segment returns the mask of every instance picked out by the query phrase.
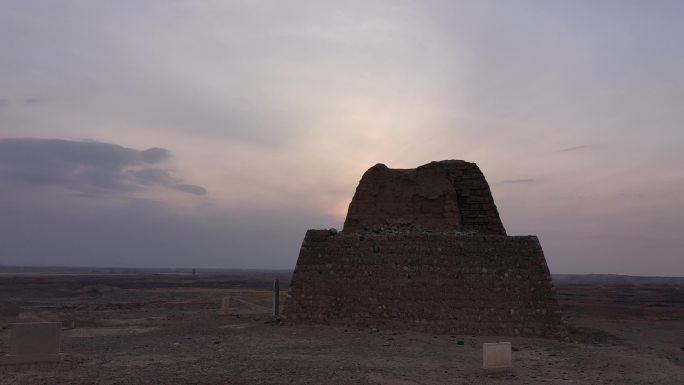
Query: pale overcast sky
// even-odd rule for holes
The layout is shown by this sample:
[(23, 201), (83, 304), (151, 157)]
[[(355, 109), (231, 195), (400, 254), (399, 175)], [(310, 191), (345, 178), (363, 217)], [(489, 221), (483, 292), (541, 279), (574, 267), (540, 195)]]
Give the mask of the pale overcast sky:
[(364, 171), (377, 162), (403, 169), (442, 159), (462, 159), (477, 163), (488, 179), (508, 234), (539, 234), (552, 273), (601, 273), (684, 276), (684, 44), (684, 1), (202, 1), (144, 0), (96, 1), (0, 0), (0, 265), (56, 265), (253, 268), (293, 268), (307, 228), (340, 228), (355, 188)]

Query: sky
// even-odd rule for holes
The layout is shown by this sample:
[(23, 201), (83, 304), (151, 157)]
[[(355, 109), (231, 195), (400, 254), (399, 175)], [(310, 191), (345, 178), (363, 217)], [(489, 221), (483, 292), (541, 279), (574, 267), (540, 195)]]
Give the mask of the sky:
[(434, 160), (461, 159), (477, 163), (487, 178), (509, 235), (538, 234), (552, 273), (595, 273), (684, 276), (684, 45), (684, 3), (677, 1), (296, 1), (142, 0), (96, 1), (0, 0), (0, 265), (235, 268), (293, 268), (306, 228), (341, 228), (347, 208), (362, 173), (377, 162), (392, 168), (412, 168)]

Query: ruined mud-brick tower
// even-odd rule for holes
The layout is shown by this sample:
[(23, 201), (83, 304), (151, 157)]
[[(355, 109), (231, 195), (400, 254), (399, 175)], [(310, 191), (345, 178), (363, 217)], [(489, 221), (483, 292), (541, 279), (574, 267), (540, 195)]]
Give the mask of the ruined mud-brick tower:
[(381, 164), (373, 166), (363, 176), (350, 205), (342, 233), (332, 230), (308, 230), (304, 239), (292, 280), (290, 295), (285, 305), (284, 315), (289, 321), (370, 327), (417, 330), (433, 333), (491, 335), (531, 335), (554, 336), (563, 331), (551, 277), (537, 236), (507, 236), (486, 180), (476, 164), (457, 160), (428, 163), (415, 169), (391, 169)]

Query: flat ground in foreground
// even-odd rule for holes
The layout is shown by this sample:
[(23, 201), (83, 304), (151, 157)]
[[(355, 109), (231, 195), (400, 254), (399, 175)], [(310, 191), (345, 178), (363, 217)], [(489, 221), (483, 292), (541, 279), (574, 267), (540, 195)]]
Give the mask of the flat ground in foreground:
[[(564, 340), (506, 337), (487, 337), (432, 335), (401, 331), (294, 325), (273, 322), (269, 315), (271, 278), (279, 278), (285, 290), (289, 279), (287, 272), (243, 273), (197, 276), (164, 274), (110, 275), (0, 275), (0, 351), (7, 351), (8, 330), (3, 327), (8, 321), (57, 320), (64, 322), (63, 341), (64, 363), (0, 367), (0, 384), (535, 384), (684, 384), (684, 279), (664, 279), (594, 276), (555, 276), (554, 280), (571, 335)], [(512, 370), (490, 372), (482, 369), (482, 342), (512, 341), (514, 366)], [(239, 316), (217, 316), (221, 297), (239, 298)]]

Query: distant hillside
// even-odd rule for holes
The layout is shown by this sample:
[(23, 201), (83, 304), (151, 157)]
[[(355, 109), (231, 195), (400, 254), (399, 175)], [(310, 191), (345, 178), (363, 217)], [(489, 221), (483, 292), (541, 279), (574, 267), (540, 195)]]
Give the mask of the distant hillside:
[(578, 284), (588, 284), (595, 285), (599, 284), (622, 285), (684, 285), (684, 277), (660, 277), (638, 276), (615, 275), (607, 274), (589, 274), (585, 275), (565, 274), (552, 274), (553, 281), (557, 284), (567, 285)]

